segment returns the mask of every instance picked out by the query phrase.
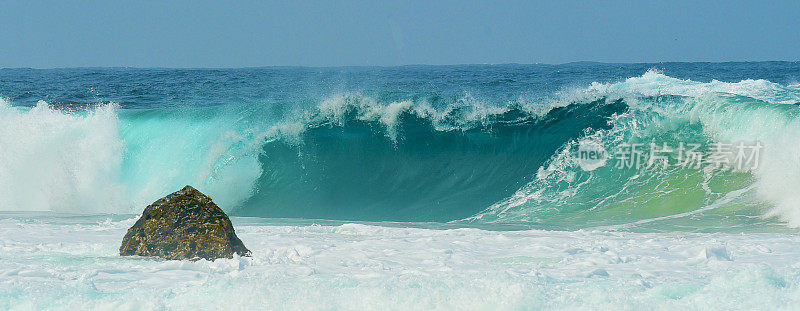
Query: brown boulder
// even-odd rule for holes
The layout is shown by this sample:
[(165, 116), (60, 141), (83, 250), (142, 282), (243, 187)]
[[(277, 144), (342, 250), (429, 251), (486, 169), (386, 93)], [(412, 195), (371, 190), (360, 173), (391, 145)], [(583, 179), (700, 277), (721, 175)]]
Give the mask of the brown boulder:
[(182, 189), (158, 200), (145, 208), (143, 214), (129, 230), (123, 239), (120, 249), (120, 255), (125, 256), (134, 255), (150, 257), (156, 257), (173, 260), (188, 259), (192, 260), (203, 259), (212, 260), (218, 258), (232, 258), (234, 253), (243, 256), (249, 256), (250, 252), (236, 235), (230, 219), (210, 198), (192, 187), (187, 185)]

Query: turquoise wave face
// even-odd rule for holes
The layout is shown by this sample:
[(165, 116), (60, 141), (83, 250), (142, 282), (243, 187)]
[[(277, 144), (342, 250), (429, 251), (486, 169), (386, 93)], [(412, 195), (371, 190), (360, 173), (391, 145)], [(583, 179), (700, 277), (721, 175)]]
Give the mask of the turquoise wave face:
[(448, 130), (437, 130), (431, 119), (408, 112), (398, 113), (393, 130), (395, 138), (389, 136), (381, 123), (360, 118), (355, 108), (344, 112), (339, 123), (316, 124), (308, 128), (296, 142), (279, 139), (265, 144), (259, 157), (264, 172), (255, 184), (255, 194), (235, 212), (240, 215), (295, 218), (313, 218), (382, 221), (450, 221), (468, 217), (509, 196), (527, 182), (540, 166), (568, 141), (579, 138), (587, 128), (602, 129), (608, 126), (606, 121), (611, 115), (625, 111), (626, 107), (621, 101), (609, 103), (599, 100), (593, 103), (556, 108), (541, 117), (535, 117), (516, 108), (488, 117), (476, 127)]
[[(8, 126), (0, 132), (3, 160), (0, 167), (0, 211), (51, 211), (77, 213), (136, 213), (155, 199), (189, 183), (212, 196), (229, 213), (242, 216), (370, 221), (447, 222), (463, 225), (515, 225), (553, 229), (610, 228), (633, 230), (743, 231), (785, 230), (800, 223), (793, 185), (800, 184), (797, 143), (800, 91), (796, 85), (757, 80), (699, 82), (673, 78), (653, 70), (642, 76), (563, 91), (532, 101), (486, 102), (468, 96), (452, 101), (428, 94), (406, 97), (388, 91), (378, 96), (347, 92), (301, 103), (291, 100), (281, 102), (127, 109), (116, 104), (92, 106), (84, 110), (68, 112), (69, 105), (40, 103), (34, 107), (16, 107), (5, 101), (0, 106), (0, 121)], [(696, 145), (698, 153), (709, 157), (717, 143), (763, 143), (758, 167), (730, 170), (705, 162), (689, 167), (681, 166), (673, 156), (665, 165), (617, 166), (616, 157), (588, 169), (579, 157), (581, 144), (591, 141), (608, 155), (619, 155), (627, 146), (638, 145), (645, 156), (656, 146)]]
[(144, 202), (156, 195), (145, 189), (172, 189), (185, 179), (209, 192), (234, 214), (263, 217), (306, 218), (376, 221), (450, 221), (466, 218), (509, 196), (528, 182), (531, 175), (567, 142), (583, 135), (586, 130), (607, 128), (609, 117), (626, 109), (623, 101), (608, 102), (602, 99), (590, 103), (556, 108), (541, 117), (513, 106), (468, 122), (462, 111), (451, 110), (437, 117), (407, 108), (393, 112), (384, 109), (379, 116), (364, 115), (373, 107), (358, 106), (365, 98), (336, 103), (344, 106), (335, 115), (321, 109), (298, 119), (299, 124), (290, 124), (264, 114), (262, 109), (240, 108), (236, 110), (213, 108), (192, 111), (170, 110), (122, 111), (120, 115), (121, 139), (127, 143), (121, 170), (130, 196)]
[[(193, 179), (226, 204), (234, 215), (264, 217), (351, 220), (511, 224), (549, 228), (574, 229), (596, 227), (623, 228), (633, 230), (709, 230), (781, 227), (778, 220), (764, 218), (774, 206), (758, 192), (758, 175), (751, 171), (716, 168), (707, 163), (682, 168), (671, 157), (667, 166), (646, 166), (646, 157), (641, 168), (621, 167), (613, 159), (590, 172), (580, 166), (577, 158), (579, 142), (589, 140), (600, 143), (610, 155), (624, 145), (638, 144), (645, 158), (652, 143), (658, 146), (696, 145), (707, 157), (716, 141), (768, 141), (770, 132), (736, 131), (736, 126), (754, 121), (741, 113), (792, 119), (797, 107), (769, 103), (751, 97), (717, 94), (699, 97), (683, 95), (635, 96), (571, 101), (539, 115), (517, 105), (482, 113), (464, 113), (475, 107), (461, 107), (442, 110), (420, 110), (415, 102), (394, 110), (361, 96), (337, 98), (333, 108), (323, 106), (288, 123), (286, 116), (265, 115), (261, 109), (173, 111), (141, 111), (123, 115), (122, 123), (131, 127), (146, 126), (147, 130), (123, 131), (123, 140), (137, 153), (126, 156), (125, 168), (149, 168), (137, 182), (148, 184), (162, 172), (175, 172), (169, 180)], [(195, 175), (173, 178), (184, 171)], [(184, 154), (188, 157), (173, 159), (175, 154)], [(167, 181), (153, 188), (166, 188)]]

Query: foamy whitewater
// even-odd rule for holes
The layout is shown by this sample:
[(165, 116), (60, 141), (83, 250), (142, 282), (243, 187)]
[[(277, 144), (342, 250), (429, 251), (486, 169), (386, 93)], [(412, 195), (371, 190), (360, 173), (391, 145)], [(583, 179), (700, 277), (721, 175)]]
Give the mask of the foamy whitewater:
[[(422, 66), (383, 68), (273, 68), (202, 70), (146, 69), (0, 69), (0, 309), (270, 309), (325, 310), (648, 309), (799, 309), (800, 301), (800, 133), (800, 63), (721, 63)], [(119, 257), (119, 241), (147, 204), (188, 184), (206, 193), (232, 217), (237, 233), (254, 256), (192, 262)], [(632, 144), (651, 156), (662, 146), (692, 145), (707, 161), (684, 167), (675, 156), (637, 167), (616, 164)], [(746, 167), (727, 167), (711, 160), (735, 163), (734, 154), (721, 158), (713, 151), (723, 144), (761, 146), (756, 159)], [(580, 151), (589, 143), (607, 153), (605, 160), (588, 164)]]

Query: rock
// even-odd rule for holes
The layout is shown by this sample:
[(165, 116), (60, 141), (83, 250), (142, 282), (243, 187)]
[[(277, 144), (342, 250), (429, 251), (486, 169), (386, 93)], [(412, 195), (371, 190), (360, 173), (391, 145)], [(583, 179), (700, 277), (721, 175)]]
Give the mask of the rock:
[(232, 258), (234, 253), (243, 256), (249, 256), (250, 252), (236, 235), (230, 219), (210, 198), (192, 187), (187, 185), (182, 189), (158, 200), (145, 208), (143, 214), (127, 232), (123, 239), (120, 249), (120, 255), (125, 256), (136, 255), (174, 260), (189, 259), (193, 260), (202, 259), (212, 260), (218, 258)]

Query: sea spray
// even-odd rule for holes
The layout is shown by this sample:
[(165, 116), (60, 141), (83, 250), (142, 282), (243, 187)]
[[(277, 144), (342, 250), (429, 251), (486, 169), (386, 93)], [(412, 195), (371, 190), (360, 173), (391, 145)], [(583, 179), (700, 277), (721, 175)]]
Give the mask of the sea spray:
[(79, 113), (69, 113), (52, 109), (43, 101), (30, 108), (11, 107), (6, 100), (0, 99), (0, 185), (0, 211), (49, 211), (83, 213), (110, 213), (124, 211), (128, 203), (124, 194), (124, 184), (120, 182), (120, 171), (124, 148), (119, 131), (115, 104), (107, 104), (92, 110)]

